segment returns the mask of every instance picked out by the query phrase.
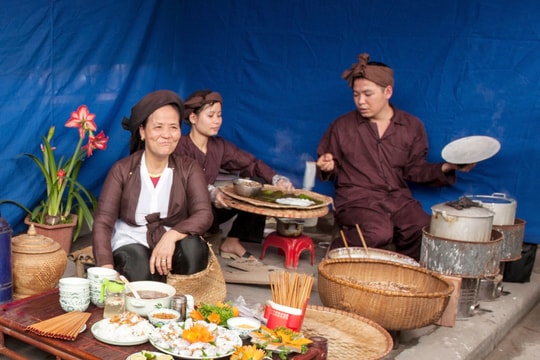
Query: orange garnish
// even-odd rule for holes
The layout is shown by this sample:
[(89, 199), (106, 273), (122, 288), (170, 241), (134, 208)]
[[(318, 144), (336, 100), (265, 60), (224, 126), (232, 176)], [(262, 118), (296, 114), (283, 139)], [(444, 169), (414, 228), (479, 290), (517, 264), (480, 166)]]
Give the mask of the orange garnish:
[(256, 345), (248, 346), (250, 345), (246, 345), (237, 348), (235, 352), (231, 356), (230, 360), (261, 360), (265, 357), (266, 353), (262, 349), (257, 349)]
[(216, 313), (212, 313), (207, 317), (207, 321), (211, 323), (220, 324), (221, 320), (221, 319), (220, 315)]
[(197, 310), (193, 310), (190, 314), (191, 318), (196, 321), (205, 319), (204, 318), (204, 316)]
[(191, 343), (200, 342), (208, 343), (214, 341), (214, 336), (204, 325), (200, 324), (196, 324), (189, 328), (190, 329), (185, 329), (182, 334), (183, 338)]

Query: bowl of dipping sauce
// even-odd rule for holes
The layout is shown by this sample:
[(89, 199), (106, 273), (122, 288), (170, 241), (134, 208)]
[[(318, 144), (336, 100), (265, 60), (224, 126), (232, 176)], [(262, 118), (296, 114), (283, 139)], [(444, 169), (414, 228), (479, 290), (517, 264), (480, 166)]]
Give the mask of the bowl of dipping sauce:
[(136, 281), (134, 282), (130, 282), (131, 287), (135, 289), (142, 299), (137, 299), (129, 289), (126, 289), (126, 310), (137, 313), (139, 316), (147, 317), (150, 312), (156, 309), (171, 309), (171, 299), (176, 293), (176, 289), (172, 286), (168, 284), (155, 281)]
[(148, 319), (153, 326), (159, 327), (172, 322), (176, 322), (180, 319), (180, 314), (177, 310), (171, 309), (156, 309), (148, 313)]
[(234, 331), (238, 333), (241, 338), (247, 338), (251, 332), (259, 329), (261, 325), (260, 321), (254, 318), (246, 317), (233, 317), (227, 320), (227, 325), (229, 329)]

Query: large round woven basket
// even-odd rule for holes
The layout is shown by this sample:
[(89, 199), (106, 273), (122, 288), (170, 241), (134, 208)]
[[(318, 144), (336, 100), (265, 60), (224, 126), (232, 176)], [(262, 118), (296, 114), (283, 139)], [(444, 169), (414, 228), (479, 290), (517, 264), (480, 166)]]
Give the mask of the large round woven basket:
[(345, 312), (341, 310), (320, 306), (308, 305), (302, 327), (302, 332), (305, 337), (318, 336), (322, 336), (328, 339), (328, 359), (380, 359), (389, 354), (393, 347), (393, 341), (391, 335), (378, 324), (368, 319), (353, 313)]
[(372, 320), (388, 330), (403, 330), (419, 328), (433, 323), (439, 318), (446, 307), (454, 287), (441, 276), (427, 269), (380, 260), (351, 258), (353, 259), (325, 259), (318, 266), (318, 290), (322, 303), (327, 306), (358, 314)]

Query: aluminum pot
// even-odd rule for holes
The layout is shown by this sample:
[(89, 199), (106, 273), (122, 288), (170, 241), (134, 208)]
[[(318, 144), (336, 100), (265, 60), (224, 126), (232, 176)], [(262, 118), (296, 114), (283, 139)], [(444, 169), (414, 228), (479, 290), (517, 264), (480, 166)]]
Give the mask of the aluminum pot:
[(300, 219), (283, 219), (279, 218), (277, 221), (276, 228), (279, 235), (287, 237), (298, 237), (302, 234), (303, 230), (303, 226), (304, 221)]
[(484, 242), (490, 241), (494, 214), (492, 211), (483, 207), (470, 207), (459, 210), (451, 206), (442, 203), (432, 206), (432, 215), (429, 229), (431, 234), (447, 239), (463, 241)]
[[(154, 281), (135, 281), (130, 283), (131, 288), (134, 288), (137, 292), (141, 294), (142, 299), (137, 299), (133, 296), (129, 296), (130, 290), (126, 288), (126, 294), (125, 298), (126, 302), (126, 310), (134, 312), (145, 318), (152, 310), (160, 308), (171, 308), (171, 299), (176, 293), (176, 289), (172, 286), (165, 283)], [(164, 294), (166, 295), (158, 298), (144, 298), (151, 292)]]
[(517, 202), (514, 200), (506, 197), (506, 194), (502, 193), (494, 193), (491, 195), (477, 195), (467, 196), (469, 199), (478, 203), (482, 206), (494, 212), (493, 225), (514, 225), (515, 217), (516, 216)]

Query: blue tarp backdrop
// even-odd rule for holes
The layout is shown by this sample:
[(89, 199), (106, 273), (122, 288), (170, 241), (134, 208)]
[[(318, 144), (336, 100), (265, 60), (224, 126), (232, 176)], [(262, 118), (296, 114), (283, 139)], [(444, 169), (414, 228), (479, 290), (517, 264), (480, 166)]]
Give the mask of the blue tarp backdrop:
[[(393, 104), (423, 119), (430, 139), (430, 161), (441, 161), (441, 149), (450, 141), (468, 135), (487, 135), (497, 138), (503, 147), (495, 157), (479, 163), (470, 174), (459, 173), (455, 187), (438, 189), (412, 188), (428, 213), (431, 206), (466, 194), (487, 195), (501, 191), (517, 201), (517, 216), (527, 222), (525, 241), (540, 243), (540, 220), (535, 210), (540, 203), (537, 181), (540, 165), (540, 8), (535, 0), (522, 0), (518, 6), (504, 0), (411, 1), (401, 0), (346, 0), (334, 1), (300, 0), (215, 0), (199, 1), (165, 0), (20, 0), (16, 2), (0, 0), (0, 76), (1, 148), (0, 199), (14, 199), (32, 208), (38, 201), (44, 188), (39, 170), (23, 153), (40, 154), (40, 141), (52, 124), (56, 126), (55, 147), (69, 155), (78, 140), (74, 130), (62, 126), (79, 104), (86, 104), (96, 116), (96, 123), (110, 138), (107, 151), (98, 151), (86, 161), (78, 179), (98, 195), (107, 172), (114, 161), (128, 154), (129, 134), (120, 127), (121, 119), (144, 94), (159, 89), (175, 90), (184, 98), (197, 89), (210, 88), (222, 93), (224, 100), (224, 123), (219, 134), (258, 156), (301, 187), (306, 160), (314, 160), (320, 138), (333, 119), (354, 107), (350, 89), (340, 76), (363, 51), (394, 68), (395, 78)], [(0, 210), (17, 232), (24, 230), (22, 210), (4, 203)], [(332, 195), (332, 184), (316, 182), (315, 191)]]

